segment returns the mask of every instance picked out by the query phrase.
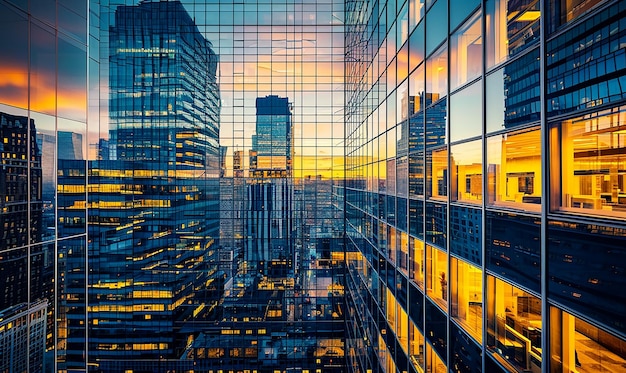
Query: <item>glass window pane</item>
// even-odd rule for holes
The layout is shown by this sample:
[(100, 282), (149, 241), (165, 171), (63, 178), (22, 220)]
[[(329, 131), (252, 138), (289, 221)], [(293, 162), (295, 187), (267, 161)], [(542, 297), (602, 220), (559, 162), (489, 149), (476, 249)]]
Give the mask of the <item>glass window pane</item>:
[(464, 25), (451, 36), (450, 47), (450, 70), (451, 74), (450, 81), (450, 91), (481, 75), (482, 71), (482, 47), (483, 45), (481, 33), (481, 19), (480, 12), (478, 12), (467, 21)]
[(504, 129), (505, 117), (505, 101), (506, 95), (504, 75), (504, 69), (500, 69), (486, 77), (486, 90), (485, 94), (486, 118), (486, 132), (488, 133)]
[(448, 34), (448, 17), (447, 13), (448, 7), (448, 1), (444, 0), (441, 1), (437, 1), (427, 13), (426, 16), (426, 55), (428, 55), (444, 41)]
[(560, 158), (560, 164), (553, 161), (552, 171), (561, 177), (562, 183), (551, 182), (551, 195), (559, 210), (584, 214), (601, 215), (624, 219), (626, 214), (626, 155), (622, 150), (626, 145), (626, 136), (623, 131), (626, 127), (626, 107), (622, 106), (605, 112), (598, 112), (557, 123), (551, 131), (551, 142), (559, 141), (560, 152), (556, 149), (556, 159)]
[(488, 184), (487, 188), (488, 198), (488, 204), (537, 212), (541, 210), (541, 196), (542, 184), (541, 171), (540, 130), (536, 128), (531, 130), (507, 133), (487, 138), (487, 160)]
[(539, 8), (540, 2), (537, 0), (521, 2), (510, 0), (494, 0), (486, 2), (486, 30), (487, 66), (491, 67), (517, 54), (539, 40), (539, 22), (540, 12)]
[(426, 72), (426, 104), (434, 102), (447, 95), (448, 71), (448, 52), (446, 47), (443, 46), (427, 59)]
[(464, 330), (477, 340), (480, 344), (482, 341), (482, 306), (483, 302), (482, 291), (482, 270), (478, 267), (453, 257), (451, 257), (450, 269), (451, 291), (450, 295), (451, 299), (451, 316), (457, 320)]
[(451, 95), (450, 100), (450, 141), (452, 142), (482, 135), (482, 81), (478, 81), (458, 92)]
[(452, 31), (480, 5), (481, 1), (479, 0), (451, 0), (450, 13), (450, 30)]
[(30, 106), (31, 110), (54, 115), (56, 111), (56, 47), (55, 36), (53, 32), (38, 26), (34, 23), (31, 23), (31, 48), (30, 59), (31, 63), (30, 86)]
[(487, 275), (487, 282), (487, 332), (487, 347), (490, 352), (498, 355), (506, 360), (518, 370), (541, 371), (541, 334), (542, 328), (541, 305), (541, 299), (493, 276)]
[(86, 51), (72, 42), (59, 37), (58, 44), (58, 87), (57, 102), (58, 116), (80, 121), (86, 121), (87, 89), (87, 62)]
[(482, 141), (479, 140), (466, 143), (452, 145), (450, 155), (451, 166), (453, 174), (450, 197), (451, 201), (458, 201), (477, 204), (481, 203), (482, 199)]
[(21, 108), (27, 108), (28, 92), (28, 64), (24, 62), (28, 60), (28, 22), (24, 14), (19, 13), (12, 7), (4, 3), (0, 3), (0, 35), (4, 35), (0, 40), (0, 51), (2, 51), (2, 57), (0, 59), (0, 103)]

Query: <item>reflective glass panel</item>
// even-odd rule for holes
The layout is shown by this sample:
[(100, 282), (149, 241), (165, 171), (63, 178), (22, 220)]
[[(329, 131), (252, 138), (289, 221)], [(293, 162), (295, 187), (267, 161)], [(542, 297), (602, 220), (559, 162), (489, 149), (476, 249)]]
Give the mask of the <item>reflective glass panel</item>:
[(450, 199), (454, 201), (473, 203), (480, 203), (482, 199), (482, 141), (478, 140), (470, 142), (452, 145), (450, 155), (451, 168), (454, 174), (452, 179)]
[[(623, 131), (626, 127), (626, 107), (618, 107), (608, 111), (597, 112), (555, 124), (550, 131), (551, 143), (556, 145), (552, 150), (556, 153), (552, 158), (552, 171), (555, 175), (550, 186), (551, 195), (556, 208), (562, 211), (622, 218), (626, 217), (626, 156), (622, 150), (626, 145), (626, 135)], [(556, 179), (560, 174), (560, 180)]]
[(488, 351), (504, 359), (519, 371), (528, 370), (541, 370), (542, 361), (541, 340), (542, 327), (541, 308), (541, 299), (493, 276), (487, 275), (487, 282), (487, 345)]
[(537, 127), (529, 130), (507, 133), (487, 138), (487, 165), (488, 179), (487, 183), (488, 203), (492, 205), (520, 209), (528, 211), (539, 212), (541, 207), (542, 176), (541, 172), (540, 131)]
[(453, 90), (466, 82), (478, 77), (482, 72), (482, 49), (483, 45), (481, 33), (482, 18), (480, 12), (477, 12), (450, 37), (450, 90)]
[(491, 0), (486, 2), (486, 30), (487, 66), (491, 67), (522, 51), (539, 40), (539, 22), (540, 12), (538, 0), (520, 2), (512, 0)]
[(482, 81), (478, 81), (460, 91), (455, 93), (450, 96), (450, 141), (452, 142), (482, 135)]
[(458, 321), (462, 328), (480, 343), (482, 340), (482, 306), (483, 302), (482, 291), (482, 272), (480, 268), (451, 256), (450, 261), (451, 274), (450, 272), (451, 290), (451, 316)]

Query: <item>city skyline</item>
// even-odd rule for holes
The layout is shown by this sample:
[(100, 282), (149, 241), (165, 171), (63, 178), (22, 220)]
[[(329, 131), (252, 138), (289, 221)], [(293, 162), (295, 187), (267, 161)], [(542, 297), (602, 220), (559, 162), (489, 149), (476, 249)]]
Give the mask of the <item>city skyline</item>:
[(626, 47), (626, 2), (610, 0), (363, 0), (233, 1), (223, 0), (28, 0), (0, 0), (0, 163), (0, 371), (271, 373), (575, 372), (620, 371), (626, 367), (626, 271)]

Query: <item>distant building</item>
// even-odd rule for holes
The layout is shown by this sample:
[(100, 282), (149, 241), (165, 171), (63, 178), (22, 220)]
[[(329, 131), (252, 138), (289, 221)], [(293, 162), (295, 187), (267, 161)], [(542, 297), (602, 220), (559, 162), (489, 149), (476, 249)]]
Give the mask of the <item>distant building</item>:
[(0, 311), (0, 372), (43, 372), (50, 371), (52, 367), (45, 367), (44, 355), (46, 338), (47, 300), (42, 300), (30, 305), (26, 303), (21, 303)]
[(292, 167), (293, 145), (291, 105), (286, 98), (276, 96), (258, 97), (256, 103), (256, 133), (252, 138), (252, 148), (249, 153), (250, 159), (250, 175), (248, 179), (245, 215), (245, 238), (244, 259), (248, 268), (266, 274), (272, 271), (285, 274), (293, 265), (295, 240), (294, 217)]
[[(59, 164), (59, 231), (61, 235), (77, 234), (84, 226), (79, 217), (89, 220), (89, 310), (89, 357), (105, 371), (113, 365), (132, 366), (128, 360), (142, 359), (142, 369), (164, 369), (167, 365), (163, 359), (177, 359), (192, 337), (209, 317), (222, 292), (224, 277), (218, 266), (219, 218), (219, 180), (223, 167), (223, 157), (219, 145), (219, 90), (216, 79), (218, 57), (179, 1), (142, 2), (138, 5), (116, 7), (114, 24), (110, 30), (109, 90), (110, 94), (110, 124), (109, 140), (99, 142), (98, 160), (88, 162), (89, 175), (80, 174), (80, 161), (60, 157)], [(76, 135), (63, 135), (69, 152), (77, 156)], [(64, 261), (75, 260), (76, 248), (60, 246)], [(72, 186), (84, 184), (84, 177), (89, 177), (90, 192), (85, 207), (83, 190)], [(67, 274), (63, 280), (71, 294), (74, 276), (86, 276), (83, 272)], [(153, 17), (157, 13), (168, 17)]]

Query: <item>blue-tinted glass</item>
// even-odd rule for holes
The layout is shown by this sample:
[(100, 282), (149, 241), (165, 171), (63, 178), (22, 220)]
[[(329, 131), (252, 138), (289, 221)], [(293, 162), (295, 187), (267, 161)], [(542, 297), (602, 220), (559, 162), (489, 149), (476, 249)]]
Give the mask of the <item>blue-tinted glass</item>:
[(427, 299), (425, 309), (425, 332), (426, 338), (434, 348), (445, 363), (447, 360), (447, 347), (448, 343), (447, 332), (447, 319), (445, 314), (433, 303)]
[[(578, 109), (594, 107), (598, 105), (621, 100), (626, 96), (622, 85), (617, 85), (617, 80), (624, 76), (625, 67), (623, 62), (626, 54), (624, 50), (612, 47), (616, 40), (626, 38), (626, 27), (622, 26), (626, 19), (617, 2), (607, 9), (599, 13), (587, 22), (581, 23), (565, 34), (557, 37), (548, 44), (547, 73), (548, 78), (546, 83), (548, 103), (547, 111), (550, 116), (564, 114)], [(595, 25), (590, 31), (589, 27), (591, 23)], [(590, 32), (594, 33), (595, 37), (589, 37)], [(606, 66), (611, 66), (607, 71)]]
[(436, 203), (426, 201), (426, 224), (425, 228), (426, 234), (426, 241), (446, 250), (447, 244), (447, 209), (445, 204)]
[(423, 222), (424, 202), (421, 200), (409, 199), (409, 233), (417, 237), (423, 237), (423, 228), (424, 224)]
[(478, 373), (482, 372), (481, 366), (482, 364), (482, 352), (480, 346), (478, 345), (454, 323), (450, 323), (450, 332), (451, 364), (455, 367), (455, 371), (461, 373)]
[(480, 266), (482, 262), (482, 215), (481, 210), (462, 206), (450, 205), (450, 251)]
[(411, 283), (409, 289), (409, 315), (414, 324), (417, 326), (420, 331), (424, 331), (423, 322), (423, 314), (424, 296), (422, 292), (414, 285), (416, 284)]
[(441, 0), (443, 1), (437, 1), (427, 13), (426, 16), (426, 55), (428, 55), (438, 46), (443, 42), (447, 35), (448, 31), (448, 18), (447, 14), (448, 6), (448, 1)]
[(540, 120), (540, 97), (539, 86), (540, 72), (539, 49), (535, 48), (534, 50), (519, 58), (506, 66), (504, 70), (505, 113), (504, 124), (504, 128), (510, 128)]
[(450, 30), (453, 30), (477, 8), (480, 4), (480, 0), (450, 0)]
[(622, 264), (626, 262), (626, 229), (619, 227), (606, 227), (602, 225), (566, 222), (551, 220), (549, 224), (548, 237), (548, 297), (577, 311), (606, 324), (623, 333), (626, 329), (626, 322), (623, 317), (626, 312), (626, 296), (623, 290), (626, 286), (626, 276)]
[(482, 135), (482, 81), (478, 81), (460, 91), (455, 93), (450, 96), (450, 141), (453, 142)]
[(409, 71), (412, 71), (416, 67), (424, 60), (425, 52), (424, 26), (425, 22), (421, 22), (415, 29), (411, 35), (409, 39)]
[(397, 200), (397, 218), (396, 218), (398, 230), (399, 229), (406, 231), (407, 229), (408, 216), (407, 212), (408, 208), (408, 202), (406, 198), (402, 198), (398, 197)]
[(541, 266), (540, 255), (541, 251), (540, 234), (540, 218), (510, 213), (487, 211), (486, 220), (486, 236), (485, 240), (486, 260), (486, 265), (488, 269), (504, 277), (535, 291), (540, 292)]

